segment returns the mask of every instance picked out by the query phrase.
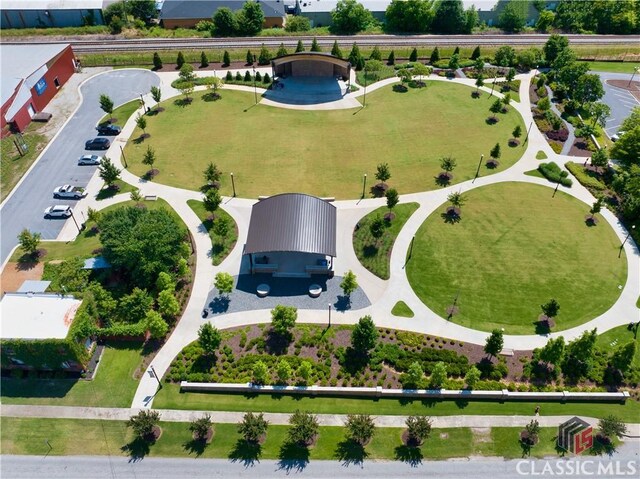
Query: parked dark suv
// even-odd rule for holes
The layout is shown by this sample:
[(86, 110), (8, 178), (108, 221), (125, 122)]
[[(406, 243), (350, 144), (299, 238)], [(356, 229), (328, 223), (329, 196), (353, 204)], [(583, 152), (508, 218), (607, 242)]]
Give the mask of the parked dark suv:
[(110, 140), (106, 138), (95, 138), (86, 142), (85, 145), (85, 150), (107, 150), (110, 146)]
[(99, 125), (96, 129), (100, 135), (113, 136), (119, 135), (121, 131), (121, 127), (117, 125), (111, 124), (106, 124), (102, 125)]

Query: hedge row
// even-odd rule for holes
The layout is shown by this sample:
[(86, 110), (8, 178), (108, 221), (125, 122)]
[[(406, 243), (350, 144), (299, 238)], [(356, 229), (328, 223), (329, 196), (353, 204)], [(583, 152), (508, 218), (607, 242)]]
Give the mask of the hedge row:
[(607, 187), (603, 183), (596, 178), (590, 176), (583, 166), (577, 163), (573, 162), (566, 162), (565, 166), (576, 178), (582, 185), (590, 189), (601, 191)]
[(560, 167), (556, 163), (550, 162), (548, 163), (542, 163), (538, 166), (538, 170), (550, 181), (555, 183), (559, 183), (567, 187), (572, 187), (572, 180), (568, 176), (568, 172), (560, 169)]

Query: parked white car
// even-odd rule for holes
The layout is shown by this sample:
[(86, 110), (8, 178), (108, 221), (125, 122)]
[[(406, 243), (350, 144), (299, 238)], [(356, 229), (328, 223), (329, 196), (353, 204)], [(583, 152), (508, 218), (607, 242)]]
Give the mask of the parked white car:
[(97, 155), (82, 155), (78, 160), (78, 165), (98, 165), (102, 162), (102, 157)]
[(611, 141), (615, 142), (619, 140), (625, 133), (625, 131), (618, 131), (617, 133), (611, 136)]
[(45, 210), (44, 214), (45, 218), (69, 218), (72, 214), (72, 210), (70, 206), (66, 205), (56, 205), (49, 207)]
[(54, 189), (53, 193), (53, 197), (57, 199), (59, 198), (72, 199), (79, 199), (84, 198), (87, 194), (86, 189), (78, 186), (67, 185), (63, 185)]

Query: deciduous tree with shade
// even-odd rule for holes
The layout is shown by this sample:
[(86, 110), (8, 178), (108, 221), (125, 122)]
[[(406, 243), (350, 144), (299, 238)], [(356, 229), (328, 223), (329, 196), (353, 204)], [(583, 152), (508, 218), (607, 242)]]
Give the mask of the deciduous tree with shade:
[(173, 292), (168, 290), (163, 290), (158, 294), (157, 303), (158, 307), (158, 311), (165, 317), (170, 318), (174, 318), (180, 311), (180, 306)]
[(200, 326), (198, 333), (198, 343), (204, 352), (205, 355), (214, 356), (221, 343), (222, 339), (220, 332), (211, 323), (207, 322)]
[(298, 444), (304, 446), (310, 445), (319, 433), (319, 423), (317, 417), (309, 412), (297, 410), (289, 417), (288, 441), (291, 443)]
[(387, 207), (389, 210), (389, 218), (391, 221), (392, 217), (391, 215), (393, 209), (398, 203), (400, 198), (398, 193), (395, 188), (389, 188), (385, 194)]
[(406, 373), (402, 375), (401, 380), (403, 387), (413, 389), (421, 388), (423, 384), (424, 376), (424, 371), (419, 361), (414, 361), (408, 368)]
[(189, 430), (192, 432), (194, 439), (200, 441), (204, 441), (208, 439), (213, 433), (213, 425), (210, 414), (206, 413), (205, 415), (199, 418), (192, 420), (189, 426)]
[(375, 425), (372, 417), (365, 414), (349, 414), (345, 423), (346, 435), (352, 441), (362, 446), (366, 445), (371, 439), (375, 433)]
[(256, 1), (246, 1), (243, 5), (241, 10), (236, 13), (236, 17), (238, 25), (238, 29), (239, 33), (249, 36), (257, 35), (262, 29), (265, 17), (261, 5)]
[(336, 32), (347, 34), (354, 34), (366, 29), (374, 20), (370, 11), (366, 9), (363, 5), (355, 0), (339, 0), (336, 5), (335, 9), (331, 11), (333, 27)]
[(377, 165), (375, 177), (381, 184), (385, 184), (391, 177), (390, 169), (388, 163), (381, 163)]
[(407, 433), (408, 445), (419, 446), (431, 435), (432, 426), (432, 422), (430, 418), (426, 416), (418, 416), (412, 415), (407, 418), (405, 422), (407, 429)]
[(280, 382), (285, 383), (291, 378), (292, 373), (292, 369), (290, 363), (284, 358), (277, 362), (276, 369), (276, 373)]
[(635, 341), (630, 341), (617, 347), (613, 354), (611, 358), (611, 365), (618, 370), (624, 374), (628, 371), (632, 364), (636, 353), (636, 345)]
[(110, 97), (109, 96), (105, 94), (101, 94), (99, 98), (99, 99), (100, 108), (108, 115), (109, 115), (111, 121), (114, 108), (114, 104)]
[(104, 157), (100, 163), (100, 165), (98, 169), (100, 178), (104, 181), (108, 188), (113, 188), (116, 181), (119, 180), (121, 171), (115, 165), (108, 157)]
[(471, 366), (467, 371), (464, 378), (465, 383), (468, 389), (473, 389), (478, 381), (479, 381), (481, 377), (481, 373), (479, 369), (475, 366)]
[(151, 338), (156, 339), (161, 339), (165, 337), (168, 331), (168, 325), (164, 319), (162, 318), (161, 314), (153, 310), (149, 310), (146, 314), (144, 318), (146, 330), (150, 333)]
[(146, 130), (145, 132), (147, 125), (147, 121), (145, 116), (139, 114), (136, 119), (136, 126), (142, 130), (143, 132), (143, 137), (147, 137)]
[(244, 414), (243, 419), (238, 425), (237, 430), (239, 435), (242, 436), (245, 441), (252, 443), (256, 443), (260, 440), (262, 436), (266, 435), (269, 423), (264, 418), (263, 413), (256, 414), (249, 412)]
[(271, 317), (272, 329), (281, 336), (291, 336), (291, 330), (294, 326), (297, 320), (297, 308), (293, 306), (278, 305), (273, 309), (271, 311)]
[(219, 207), (222, 201), (222, 198), (218, 190), (214, 188), (210, 188), (204, 193), (203, 204), (206, 210), (213, 216), (215, 212)]
[(368, 355), (369, 351), (375, 347), (378, 337), (378, 332), (372, 319), (371, 316), (367, 315), (359, 319), (358, 323), (354, 327), (351, 334), (351, 345), (353, 349), (362, 354)]
[(385, 229), (385, 224), (384, 220), (380, 215), (376, 215), (376, 217), (370, 222), (369, 229), (372, 236), (377, 242), (384, 235)]
[(228, 295), (232, 292), (233, 288), (234, 279), (229, 273), (223, 272), (218, 272), (215, 276), (214, 286), (218, 291), (219, 295)]
[(566, 347), (564, 338), (561, 336), (554, 339), (549, 339), (546, 345), (541, 348), (538, 353), (538, 358), (548, 365), (553, 365), (555, 366), (560, 365), (564, 357)]
[(127, 427), (131, 428), (136, 436), (144, 440), (149, 440), (153, 439), (154, 433), (154, 429), (158, 426), (160, 419), (160, 413), (157, 411), (144, 409), (139, 412), (139, 413), (129, 418), (126, 423)]
[(41, 239), (41, 234), (37, 232), (32, 232), (25, 228), (19, 233), (18, 238), (19, 243), (20, 247), (24, 252), (25, 254), (35, 258), (37, 251), (37, 249)]
[[(162, 93), (160, 88), (156, 86), (152, 86), (150, 90), (150, 92), (152, 99), (157, 103), (155, 104), (159, 104), (162, 98)], [(160, 105), (156, 105), (156, 110), (158, 110)]]
[(255, 384), (266, 384), (268, 377), (268, 369), (266, 364), (261, 360), (259, 360), (254, 363), (252, 370), (252, 379)]
[(610, 441), (614, 438), (619, 437), (627, 433), (627, 427), (625, 423), (617, 417), (613, 415), (609, 415), (599, 420), (598, 424), (598, 428), (600, 435), (602, 435), (604, 439), (606, 439)]
[(345, 273), (345, 274), (340, 284), (341, 289), (342, 289), (345, 296), (350, 297), (351, 294), (357, 290), (358, 286), (356, 275), (350, 270)]
[(445, 363), (439, 360), (434, 366), (432, 370), (431, 375), (429, 379), (429, 388), (441, 388), (446, 380), (447, 378), (447, 367)]

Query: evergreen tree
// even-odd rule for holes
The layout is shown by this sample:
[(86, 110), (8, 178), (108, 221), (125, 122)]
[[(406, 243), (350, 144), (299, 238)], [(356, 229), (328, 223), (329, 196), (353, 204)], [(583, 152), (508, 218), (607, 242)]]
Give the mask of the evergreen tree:
[(339, 58), (343, 58), (343, 54), (338, 44), (337, 40), (335, 40), (333, 46), (332, 45), (331, 55), (332, 55)]
[(276, 54), (276, 57), (281, 57), (287, 55), (288, 53), (283, 43), (281, 43)]
[(225, 67), (230, 65), (231, 61), (229, 52), (225, 50), (223, 54), (223, 59), (222, 66), (224, 66)]
[(348, 59), (352, 66), (356, 67), (361, 57), (361, 54), (358, 45), (354, 43), (350, 52)]
[(270, 52), (266, 47), (264, 44), (262, 44), (258, 59), (258, 64), (261, 65), (267, 65), (271, 62), (272, 56)]
[(227, 72), (225, 76), (225, 80), (228, 82), (233, 80), (233, 76), (231, 72), (232, 71), (227, 71)]
[(250, 82), (252, 81), (252, 77), (251, 72), (247, 70), (245, 73), (244, 77), (244, 81), (246, 82)]
[(395, 54), (394, 50), (392, 50), (389, 55), (387, 62), (388, 65), (395, 65)]
[(271, 83), (271, 79), (268, 73), (265, 73), (264, 77), (263, 78), (263, 84), (267, 84)]
[(250, 50), (247, 50), (246, 57), (246, 64), (248, 65), (252, 65), (254, 62), (254, 56)]
[(313, 37), (310, 50), (312, 52), (320, 52), (322, 51), (317, 41), (316, 37)]
[(298, 53), (303, 52), (305, 51), (304, 46), (302, 42), (302, 40), (299, 40), (297, 44), (295, 52)]
[(209, 61), (207, 56), (203, 50), (201, 53), (201, 57), (200, 66), (201, 68), (205, 68), (209, 65)]
[(176, 62), (177, 68), (178, 70), (182, 68), (182, 67), (185, 63), (185, 61), (183, 53), (180, 51), (177, 56)]
[(490, 156), (496, 160), (500, 158), (501, 154), (501, 148), (499, 143), (496, 143), (496, 144), (492, 149), (490, 152)]
[(372, 51), (369, 59), (381, 61), (382, 59), (382, 55), (380, 50), (378, 46), (376, 45)]
[(460, 54), (460, 50), (459, 46), (455, 46), (457, 47), (455, 48), (453, 54), (457, 54), (458, 55)]
[(502, 331), (498, 329), (494, 329), (489, 337), (487, 337), (486, 342), (484, 349), (485, 353), (491, 356), (496, 356), (502, 351), (504, 343), (503, 335)]
[(163, 65), (162, 59), (161, 58), (157, 52), (155, 52), (153, 56), (153, 60), (154, 70), (158, 70), (162, 69)]
[(436, 46), (432, 52), (430, 56), (430, 63), (433, 64), (438, 61), (440, 60), (440, 55), (438, 47)]
[(414, 47), (410, 54), (409, 59), (410, 62), (416, 62), (418, 58), (418, 55), (417, 48)]
[(473, 60), (479, 59), (481, 56), (481, 51), (480, 46), (476, 46), (472, 53), (471, 57), (469, 57)]
[(372, 319), (371, 316), (367, 315), (359, 319), (358, 323), (354, 327), (351, 334), (351, 347), (361, 354), (368, 355), (369, 351), (375, 347), (378, 337), (378, 332)]

